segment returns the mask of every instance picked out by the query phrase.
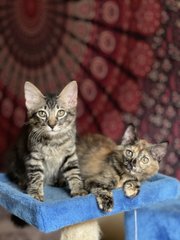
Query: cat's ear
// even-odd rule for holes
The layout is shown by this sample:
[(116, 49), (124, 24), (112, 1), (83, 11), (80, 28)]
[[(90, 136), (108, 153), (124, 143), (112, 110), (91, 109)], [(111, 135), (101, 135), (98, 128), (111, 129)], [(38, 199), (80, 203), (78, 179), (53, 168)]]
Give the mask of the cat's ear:
[(78, 90), (77, 83), (76, 81), (72, 81), (67, 85), (66, 85), (64, 89), (61, 92), (58, 97), (58, 99), (59, 103), (65, 105), (66, 108), (75, 108), (77, 105), (77, 100)]
[(136, 140), (137, 142), (137, 132), (135, 126), (132, 124), (130, 124), (126, 129), (123, 136), (122, 137), (121, 144), (124, 145), (131, 145), (135, 143)]
[(163, 159), (167, 152), (168, 144), (168, 142), (161, 142), (163, 143), (155, 144), (151, 147), (150, 148), (150, 153), (151, 153), (153, 158), (159, 162)]
[(24, 88), (25, 100), (25, 104), (29, 112), (30, 111), (31, 111), (35, 109), (39, 106), (43, 104), (44, 100), (44, 96), (43, 95), (40, 91), (40, 90), (36, 88), (33, 84), (27, 81), (28, 82), (25, 82)]

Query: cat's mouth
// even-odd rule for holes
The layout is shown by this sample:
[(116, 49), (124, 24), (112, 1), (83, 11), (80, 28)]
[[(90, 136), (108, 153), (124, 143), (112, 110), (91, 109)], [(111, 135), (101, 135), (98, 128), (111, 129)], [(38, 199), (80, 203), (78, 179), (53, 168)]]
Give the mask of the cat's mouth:
[(138, 174), (136, 173), (141, 174), (142, 172), (142, 170), (135, 167), (134, 167), (131, 172), (131, 174)]
[(56, 125), (54, 128), (53, 126), (53, 128), (49, 126), (48, 127), (47, 125), (46, 130), (48, 133), (49, 134), (56, 134), (60, 131), (59, 130)]
[(128, 160), (125, 158), (123, 160), (125, 167), (128, 173), (129, 172), (130, 173), (132, 171), (133, 167), (132, 161)]
[(58, 130), (50, 129), (52, 130), (48, 130), (48, 134), (51, 135), (55, 135), (59, 133), (59, 131)]
[(52, 130), (48, 132), (52, 133), (50, 134), (55, 134), (59, 132), (56, 130)]

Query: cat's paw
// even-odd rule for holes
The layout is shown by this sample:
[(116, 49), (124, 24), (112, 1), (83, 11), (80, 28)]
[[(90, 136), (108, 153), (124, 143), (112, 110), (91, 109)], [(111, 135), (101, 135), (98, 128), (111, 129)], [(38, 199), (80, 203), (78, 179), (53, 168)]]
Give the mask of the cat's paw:
[(79, 195), (82, 196), (88, 195), (88, 191), (84, 190), (86, 189), (82, 189), (79, 191)]
[(44, 196), (39, 194), (32, 196), (37, 200), (41, 201), (42, 203), (44, 200)]
[(113, 208), (114, 202), (113, 204), (113, 199), (112, 192), (105, 191), (101, 191), (103, 192), (100, 192), (96, 198), (97, 200), (98, 205), (100, 209), (106, 212), (111, 212)]
[(33, 191), (35, 190), (31, 191), (30, 190), (26, 192), (28, 193), (26, 194), (28, 194), (35, 199), (40, 201), (43, 202), (44, 200), (44, 194), (37, 191)]
[(73, 197), (78, 196), (84, 196), (88, 194), (88, 192), (84, 189), (80, 189), (76, 190), (72, 190), (71, 192), (71, 196)]
[(128, 181), (130, 182), (126, 182), (123, 186), (123, 189), (126, 197), (132, 198), (138, 195), (140, 190), (140, 186), (138, 182), (136, 181)]

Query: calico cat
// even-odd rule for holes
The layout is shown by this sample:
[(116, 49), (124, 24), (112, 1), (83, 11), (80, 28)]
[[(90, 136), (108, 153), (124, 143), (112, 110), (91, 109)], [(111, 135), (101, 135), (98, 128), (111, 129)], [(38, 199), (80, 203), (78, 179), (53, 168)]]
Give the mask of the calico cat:
[[(140, 185), (142, 181), (146, 180), (154, 175), (158, 172), (160, 162), (166, 154), (168, 144), (166, 142), (158, 144), (153, 144), (149, 143), (145, 140), (138, 138), (136, 130), (133, 125), (129, 125), (125, 131), (120, 145), (118, 145), (110, 139), (104, 136), (96, 134), (87, 136), (84, 137), (77, 142), (77, 151), (82, 177), (85, 183), (86, 190), (95, 194), (99, 208), (105, 211), (111, 211), (113, 207), (113, 201), (112, 190), (121, 186), (126, 196), (130, 198), (134, 197), (140, 192)], [(100, 240), (101, 232), (97, 220), (79, 224), (62, 229), (60, 240), (71, 240), (73, 235), (73, 240), (84, 240), (88, 235), (88, 240)]]
[(81, 178), (75, 143), (76, 139), (76, 128), (75, 123), (76, 117), (77, 95), (77, 83), (73, 80), (63, 89), (59, 95), (53, 94), (48, 94), (44, 96), (32, 83), (26, 82), (24, 87), (25, 95), (25, 100), (28, 116), (28, 121), (14, 149), (9, 156), (10, 161), (9, 165), (8, 176), (20, 186), (24, 188), (29, 195), (38, 200), (43, 201), (44, 199), (44, 184), (52, 185), (61, 184), (61, 182), (65, 180), (69, 187), (71, 196), (82, 195), (87, 193), (83, 188), (83, 183)]
[(129, 125), (124, 134), (120, 145), (118, 145), (110, 139), (104, 136), (96, 134), (85, 136), (77, 142), (77, 150), (82, 178), (84, 182), (84, 186), (87, 191), (93, 193), (96, 197), (98, 205), (100, 209), (107, 212), (112, 210), (113, 206), (113, 201), (112, 190), (121, 186), (126, 196), (131, 198), (136, 196), (139, 192), (141, 182), (149, 178), (157, 173), (159, 169), (159, 164), (165, 155), (167, 150), (167, 142), (156, 144), (152, 144), (142, 139), (138, 139), (137, 133), (135, 128), (133, 125)]

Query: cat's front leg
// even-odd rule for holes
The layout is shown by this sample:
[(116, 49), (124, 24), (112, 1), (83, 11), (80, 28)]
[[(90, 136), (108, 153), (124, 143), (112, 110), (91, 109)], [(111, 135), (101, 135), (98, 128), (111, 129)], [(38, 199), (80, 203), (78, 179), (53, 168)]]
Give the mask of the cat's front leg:
[(136, 180), (132, 179), (134, 180), (128, 180), (124, 182), (123, 186), (123, 190), (125, 194), (125, 196), (130, 197), (128, 198), (132, 198), (138, 195), (140, 190), (140, 183), (139, 181), (135, 179)]
[(85, 180), (85, 187), (89, 192), (93, 193), (96, 197), (97, 202), (100, 209), (106, 212), (108, 212), (112, 211), (114, 205), (112, 189), (113, 189), (116, 187), (117, 183), (117, 181), (111, 177), (110, 178), (110, 179), (100, 175), (96, 175)]
[(28, 157), (26, 161), (26, 165), (27, 181), (27, 190), (26, 188), (27, 194), (28, 194), (32, 196), (34, 198), (40, 201), (43, 201), (44, 199), (44, 171), (42, 159), (39, 159), (39, 156), (36, 156), (36, 154), (30, 154), (32, 155)]
[(92, 192), (96, 197), (97, 202), (99, 207), (102, 211), (109, 212), (111, 212), (113, 208), (114, 204), (113, 198), (113, 194), (111, 190), (99, 188), (92, 188), (91, 190), (91, 194)]
[(83, 183), (80, 172), (79, 164), (78, 159), (76, 153), (74, 153), (66, 157), (61, 167), (61, 171), (64, 177), (68, 184), (70, 191), (71, 196), (78, 196), (85, 195), (89, 194), (87, 192), (84, 188)]

